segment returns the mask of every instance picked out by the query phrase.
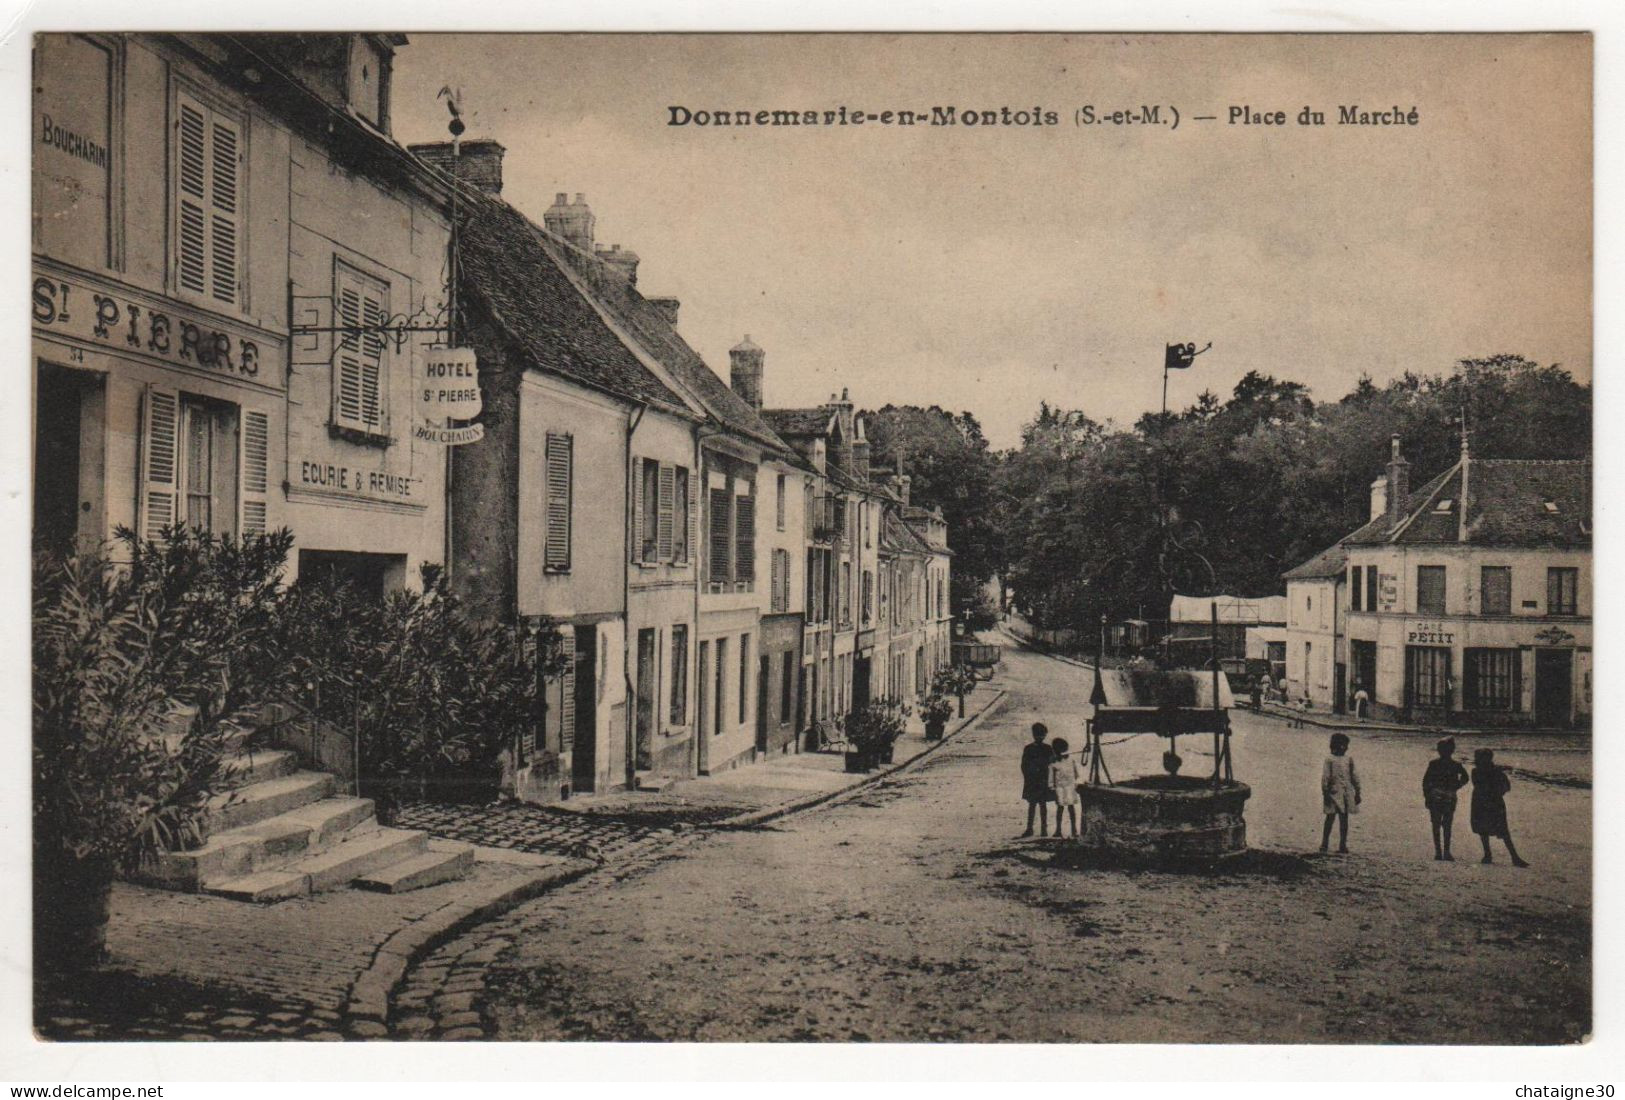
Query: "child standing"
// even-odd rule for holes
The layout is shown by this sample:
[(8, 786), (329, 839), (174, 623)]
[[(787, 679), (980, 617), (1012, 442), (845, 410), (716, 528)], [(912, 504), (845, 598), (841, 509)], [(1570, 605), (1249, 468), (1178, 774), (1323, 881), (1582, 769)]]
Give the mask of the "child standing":
[(1480, 837), (1483, 849), (1482, 864), (1493, 864), (1489, 839), (1494, 836), (1502, 839), (1514, 866), (1521, 868), (1530, 866), (1518, 854), (1511, 838), (1506, 816), (1505, 797), (1510, 788), (1510, 781), (1505, 769), (1495, 764), (1493, 750), (1479, 749), (1474, 752), (1475, 765), (1471, 777), (1473, 788), (1470, 811), (1470, 825)]
[(1023, 837), (1033, 837), (1033, 822), (1036, 811), (1040, 819), (1041, 836), (1048, 836), (1047, 804), (1055, 799), (1054, 792), (1050, 785), (1050, 766), (1054, 759), (1053, 751), (1045, 742), (1048, 735), (1047, 727), (1041, 722), (1035, 722), (1031, 728), (1032, 741), (1024, 749), (1021, 762), (1023, 781), (1023, 797), (1028, 803), (1027, 825)]
[(1457, 792), (1470, 781), (1466, 770), (1453, 756), (1456, 747), (1453, 739), (1446, 737), (1436, 743), (1437, 758), (1429, 762), (1422, 781), (1424, 802), (1429, 812), (1436, 860), (1452, 861), (1451, 842), (1454, 815), (1457, 804)]
[(1357, 812), (1361, 797), (1359, 782), (1352, 758), (1346, 755), (1350, 742), (1347, 735), (1340, 732), (1332, 734), (1329, 745), (1330, 754), (1324, 762), (1321, 781), (1325, 817), (1320, 853), (1328, 852), (1334, 818), (1339, 826), (1339, 854), (1347, 854), (1348, 817)]
[(1071, 835), (1076, 839), (1079, 835), (1079, 807), (1081, 800), (1077, 790), (1079, 779), (1077, 763), (1070, 755), (1068, 741), (1057, 737), (1052, 743), (1055, 760), (1050, 767), (1049, 781), (1052, 787), (1057, 808), (1056, 819), (1056, 837), (1063, 837), (1063, 810), (1070, 819)]

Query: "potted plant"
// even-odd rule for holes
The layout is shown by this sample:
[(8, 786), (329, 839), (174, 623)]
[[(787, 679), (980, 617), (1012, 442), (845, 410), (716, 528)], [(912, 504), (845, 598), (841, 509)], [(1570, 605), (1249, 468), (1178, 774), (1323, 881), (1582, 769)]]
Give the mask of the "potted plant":
[(944, 736), (947, 719), (951, 716), (953, 708), (952, 701), (945, 695), (933, 692), (924, 701), (921, 706), (921, 716), (924, 723), (926, 740), (931, 741), (940, 741)]
[(976, 689), (977, 681), (975, 674), (968, 666), (954, 664), (941, 667), (932, 679), (932, 692), (945, 696), (955, 696), (958, 701), (959, 717), (965, 717), (964, 699), (966, 695), (973, 693)]
[(280, 647), (280, 574), (292, 538), (284, 532), (235, 540), (172, 527), (145, 541), (121, 530), (127, 560), (116, 564), (100, 553), (38, 554), (33, 565), (32, 651), (34, 924), (36, 965), (43, 972), (73, 971), (99, 962), (104, 952), (110, 890), (116, 873), (137, 871), (163, 852), (199, 847), (206, 839), (210, 799), (227, 785), (223, 767), (234, 722), (277, 690), (286, 671)]
[(904, 730), (904, 713), (899, 703), (883, 700), (876, 700), (851, 710), (843, 720), (843, 728), (848, 746), (845, 769), (853, 772), (870, 770), (879, 764), (892, 763), (894, 743)]

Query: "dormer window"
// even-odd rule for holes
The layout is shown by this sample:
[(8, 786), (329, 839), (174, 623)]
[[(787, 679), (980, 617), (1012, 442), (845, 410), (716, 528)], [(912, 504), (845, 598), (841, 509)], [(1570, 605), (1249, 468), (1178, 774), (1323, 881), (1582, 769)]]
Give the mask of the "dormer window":
[(349, 63), (347, 98), (350, 106), (356, 114), (382, 129), (387, 129), (387, 93), (384, 88), (388, 71), (384, 54), (377, 43), (367, 36), (358, 36), (352, 41)]
[(1436, 505), (1433, 511), (1437, 514), (1444, 514), (1450, 512), (1454, 501), (1450, 498), (1442, 498)]
[(1555, 514), (1559, 512), (1558, 504), (1553, 500), (1548, 499), (1543, 502), (1544, 510), (1551, 514)]

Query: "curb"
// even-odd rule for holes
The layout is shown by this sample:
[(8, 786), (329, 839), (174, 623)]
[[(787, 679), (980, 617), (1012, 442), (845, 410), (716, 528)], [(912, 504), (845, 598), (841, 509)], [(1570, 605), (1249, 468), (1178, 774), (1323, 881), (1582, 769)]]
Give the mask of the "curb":
[(704, 828), (719, 830), (736, 830), (749, 828), (821, 805), (843, 796), (869, 787), (910, 767), (929, 756), (958, 736), (978, 723), (995, 709), (1007, 696), (1006, 689), (1000, 689), (977, 711), (964, 719), (950, 732), (946, 732), (941, 740), (929, 743), (924, 749), (909, 759), (868, 775), (856, 782), (840, 788), (764, 809), (750, 811), (710, 824)]
[(576, 880), (599, 865), (590, 861), (581, 860), (526, 876), (516, 883), (506, 882), (466, 900), (451, 903), (397, 929), (377, 949), (370, 964), (350, 986), (343, 1021), (344, 1029), (355, 1038), (386, 1038), (390, 997), (410, 967), (442, 944), (470, 927), (488, 920), (558, 886)]

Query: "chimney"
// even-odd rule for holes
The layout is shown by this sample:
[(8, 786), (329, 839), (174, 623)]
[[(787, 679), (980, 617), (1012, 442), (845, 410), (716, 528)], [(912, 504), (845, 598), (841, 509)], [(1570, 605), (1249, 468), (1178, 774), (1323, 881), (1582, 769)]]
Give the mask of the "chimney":
[(741, 342), (730, 350), (730, 384), (735, 393), (755, 410), (759, 412), (763, 404), (763, 379), (765, 351), (753, 343), (748, 333)]
[(610, 248), (596, 247), (596, 257), (634, 287), (637, 282), (637, 273), (640, 257), (629, 250), (623, 250), (619, 244), (614, 244)]
[(674, 328), (677, 326), (680, 307), (680, 300), (674, 297), (654, 297), (646, 299), (650, 304), (660, 311), (667, 324)]
[(899, 495), (903, 505), (906, 509), (911, 506), (911, 475), (903, 474), (899, 474), (897, 478)]
[(1409, 492), (1409, 474), (1410, 464), (1401, 456), (1400, 437), (1396, 434), (1391, 437), (1391, 458), (1387, 468), (1387, 513), (1391, 524), (1397, 524), (1405, 508)]
[(855, 422), (855, 436), (852, 447), (853, 472), (859, 480), (865, 481), (869, 480), (870, 462), (870, 444), (866, 437), (863, 421), (858, 418)]
[(547, 231), (561, 238), (590, 255), (594, 253), (594, 236), (595, 218), (585, 200), (584, 194), (577, 193), (573, 203), (568, 200), (568, 193), (556, 193), (555, 202), (543, 215), (543, 224)]
[(409, 146), (410, 152), (448, 176), (453, 176), (460, 181), (472, 184), (488, 194), (500, 196), (502, 189), (502, 163), (506, 148), (493, 139), (473, 139), (461, 141), (457, 157), (453, 157), (453, 143), (448, 141), (416, 144)]
[(1374, 521), (1385, 515), (1387, 511), (1387, 494), (1388, 482), (1386, 476), (1381, 476), (1372, 481), (1370, 488), (1371, 498), (1369, 520)]
[(853, 406), (844, 388), (840, 396), (832, 395), (826, 407), (836, 414), (838, 440), (832, 443), (829, 458), (830, 462), (844, 471), (850, 473), (852, 469), (852, 449), (854, 430)]

